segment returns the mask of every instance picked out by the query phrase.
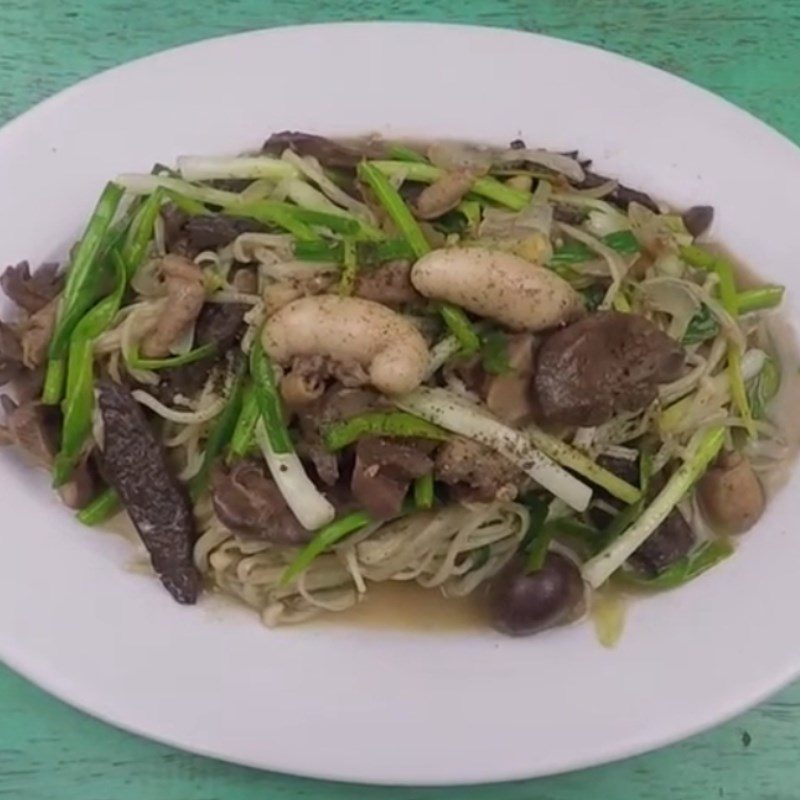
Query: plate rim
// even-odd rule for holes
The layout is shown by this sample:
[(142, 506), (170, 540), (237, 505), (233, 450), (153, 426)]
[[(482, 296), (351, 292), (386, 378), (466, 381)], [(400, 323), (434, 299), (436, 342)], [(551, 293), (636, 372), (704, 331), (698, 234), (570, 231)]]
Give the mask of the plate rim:
[[(397, 21), (350, 21), (277, 26), (210, 37), (154, 52), (97, 72), (45, 98), (0, 127), (0, 153), (7, 135), (27, 124), (39, 114), (68, 101), (91, 87), (113, 79), (116, 74), (146, 62), (157, 62), (160, 58), (202, 49), (212, 42), (254, 39), (308, 31), (334, 29), (363, 29), (422, 28), (476, 34), (490, 38), (516, 37), (557, 43), (564, 47), (590, 51), (599, 56), (624, 62), (640, 71), (649, 71), (680, 85), (682, 90), (702, 95), (704, 102), (723, 106), (757, 125), (777, 143), (786, 148), (797, 158), (800, 150), (787, 136), (725, 98), (670, 72), (621, 54), (592, 45), (553, 36), (501, 27), (433, 22)], [(62, 680), (55, 669), (48, 670), (46, 665), (26, 663), (24, 653), (16, 650), (13, 643), (0, 638), (0, 658), (15, 672), (68, 705), (117, 728), (172, 747), (206, 757), (250, 767), (323, 780), (359, 783), (365, 779), (339, 772), (303, 767), (302, 771), (288, 771), (279, 764), (269, 764), (269, 755), (260, 761), (223, 754), (211, 747), (188, 746), (145, 726), (127, 722), (75, 698), (70, 694), (69, 681)], [(769, 680), (762, 679), (761, 684), (739, 694), (738, 701), (727, 706), (722, 713), (707, 713), (690, 725), (678, 726), (669, 734), (650, 733), (622, 748), (609, 744), (593, 758), (564, 759), (552, 769), (536, 770), (535, 778), (610, 763), (654, 750), (692, 736), (731, 719), (765, 699), (800, 676), (800, 653), (794, 664), (773, 672)], [(523, 769), (516, 772), (506, 771), (503, 777), (465, 779), (448, 779), (398, 784), (392, 780), (382, 781), (371, 775), (368, 780), (371, 784), (416, 786), (472, 785), (489, 781), (495, 783), (532, 778), (531, 773)]]

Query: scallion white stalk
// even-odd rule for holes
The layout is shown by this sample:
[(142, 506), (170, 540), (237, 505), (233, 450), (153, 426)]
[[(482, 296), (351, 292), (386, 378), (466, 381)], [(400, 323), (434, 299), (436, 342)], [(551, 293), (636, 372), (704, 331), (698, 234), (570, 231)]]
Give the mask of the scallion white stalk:
[(283, 160), (269, 156), (214, 157), (196, 156), (182, 156), (177, 159), (178, 170), (184, 180), (191, 181), (218, 179), (270, 179), (278, 181), (284, 178), (293, 178), (299, 175), (294, 166)]
[(563, 441), (547, 433), (534, 425), (525, 428), (525, 433), (530, 439), (534, 446), (562, 466), (572, 470), (596, 485), (602, 487), (613, 496), (629, 504), (635, 503), (640, 499), (641, 493), (638, 488), (628, 483), (599, 465), (580, 451)]
[(628, 264), (622, 256), (614, 250), (595, 237), (578, 228), (564, 223), (560, 223), (560, 228), (572, 238), (584, 244), (604, 259), (608, 265), (612, 281), (605, 295), (600, 307), (605, 309), (611, 307), (628, 269)]
[(157, 188), (162, 187), (182, 196), (201, 202), (226, 207), (241, 201), (240, 195), (235, 193), (204, 186), (195, 185), (180, 179), (162, 175), (122, 174), (115, 181), (132, 193), (142, 195), (148, 195), (154, 192)]
[(724, 441), (725, 429), (722, 425), (698, 431), (692, 439), (685, 461), (669, 479), (662, 490), (633, 524), (603, 550), (583, 565), (582, 576), (593, 588), (597, 588), (606, 582), (610, 577), (658, 527), (692, 487), (718, 453)]
[(452, 357), (458, 353), (461, 348), (461, 344), (455, 336), (449, 335), (437, 342), (431, 349), (429, 355), (429, 360), (426, 375), (426, 379), (433, 375)]
[(288, 199), (301, 207), (316, 211), (337, 215), (350, 219), (356, 219), (349, 212), (335, 204), (321, 192), (302, 180), (298, 179), (292, 179), (287, 182), (286, 186)]
[(285, 163), (295, 169), (297, 173), (313, 183), (334, 203), (345, 208), (357, 217), (371, 224), (374, 220), (371, 212), (367, 206), (348, 194), (334, 183), (325, 173), (317, 161), (310, 157), (302, 157), (288, 149), (283, 152), (281, 158)]
[(308, 530), (316, 530), (331, 522), (335, 516), (335, 510), (332, 504), (322, 495), (308, 476), (296, 452), (276, 453), (272, 448), (264, 427), (263, 420), (259, 420), (256, 429), (256, 439), (265, 459), (270, 472), (281, 494), (301, 525)]
[(574, 477), (537, 449), (525, 434), (507, 426), (483, 410), (452, 393), (442, 389), (422, 387), (394, 401), (397, 406), (452, 432), (481, 443), (495, 450), (517, 466), (544, 488), (576, 510), (583, 511), (587, 508), (592, 496), (591, 488)]

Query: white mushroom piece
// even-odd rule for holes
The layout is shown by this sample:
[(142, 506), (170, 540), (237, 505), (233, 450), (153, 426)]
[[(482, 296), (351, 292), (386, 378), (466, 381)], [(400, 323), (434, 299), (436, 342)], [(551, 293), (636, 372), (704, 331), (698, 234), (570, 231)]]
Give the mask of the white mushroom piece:
[(274, 360), (283, 365), (290, 364), (295, 357), (320, 355), (342, 363), (356, 363), (365, 370), (371, 384), (382, 393), (390, 395), (404, 394), (418, 387), (424, 378), (428, 360), (428, 351), (424, 338), (412, 323), (381, 304), (360, 298), (320, 295), (297, 299), (281, 308), (266, 321), (262, 336), (263, 348)]
[(475, 175), (466, 169), (453, 172), (447, 172), (422, 191), (417, 199), (414, 210), (417, 217), (424, 220), (432, 220), (456, 208), (464, 196), (470, 189), (475, 180)]
[(20, 342), (22, 349), (22, 363), (29, 369), (34, 369), (45, 362), (47, 354), (47, 350), (54, 330), (58, 312), (59, 300), (55, 298), (31, 315), (21, 326)]
[(452, 303), (480, 316), (489, 318), (512, 330), (537, 332), (568, 323), (582, 316), (584, 308), (580, 295), (564, 280), (551, 271), (512, 253), (476, 247), (466, 247), (435, 250), (422, 257), (411, 270), (411, 282), (416, 290), (427, 297)]
[(163, 310), (158, 318), (154, 329), (143, 338), (141, 346), (141, 354), (147, 358), (160, 358), (169, 355), (171, 345), (179, 339), (195, 322), (203, 306), (205, 295), (203, 273), (200, 267), (182, 256), (168, 255), (161, 260), (160, 267), (166, 289), (166, 300)]

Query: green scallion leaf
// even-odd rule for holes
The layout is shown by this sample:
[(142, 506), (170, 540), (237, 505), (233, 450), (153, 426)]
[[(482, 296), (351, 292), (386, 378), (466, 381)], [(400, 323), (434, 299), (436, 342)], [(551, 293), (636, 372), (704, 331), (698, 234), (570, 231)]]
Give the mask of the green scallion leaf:
[(690, 345), (695, 344), (715, 338), (719, 334), (720, 330), (719, 324), (716, 318), (706, 305), (703, 305), (695, 314), (690, 321), (684, 334), (682, 341), (683, 345)]
[(692, 552), (678, 561), (656, 576), (650, 578), (639, 575), (629, 570), (621, 570), (616, 574), (623, 583), (650, 590), (662, 590), (675, 588), (684, 585), (728, 558), (735, 550), (728, 540), (717, 539), (704, 542)]
[(494, 329), (481, 334), (481, 360), (483, 368), (487, 373), (498, 375), (514, 371), (509, 362), (508, 347), (508, 337), (502, 330)]
[(183, 366), (203, 360), (215, 354), (217, 349), (215, 343), (209, 343), (182, 354), (158, 359), (140, 358), (137, 348), (125, 355), (125, 361), (131, 368), (143, 370), (150, 370), (154, 371)]
[(317, 531), (312, 540), (304, 547), (287, 567), (280, 578), (279, 585), (283, 586), (289, 583), (307, 569), (319, 555), (347, 536), (373, 522), (373, 518), (364, 511), (357, 511), (335, 520)]
[(437, 440), (445, 440), (449, 438), (449, 434), (438, 426), (404, 411), (371, 411), (325, 426), (322, 432), (322, 438), (328, 450), (336, 452), (365, 436), (398, 437), (416, 437)]
[(432, 508), (434, 503), (434, 481), (433, 472), (429, 472), (415, 480), (414, 485), (414, 502), (417, 509), (424, 510)]

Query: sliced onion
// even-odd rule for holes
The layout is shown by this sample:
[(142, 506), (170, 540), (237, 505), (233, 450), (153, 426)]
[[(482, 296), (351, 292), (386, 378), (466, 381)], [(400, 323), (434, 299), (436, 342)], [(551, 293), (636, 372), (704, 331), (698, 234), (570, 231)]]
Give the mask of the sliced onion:
[(705, 304), (717, 319), (724, 334), (730, 342), (744, 349), (745, 343), (744, 335), (736, 321), (723, 307), (719, 301), (703, 288), (692, 282), (684, 279), (664, 276), (647, 279), (636, 287), (640, 291), (647, 285), (649, 291), (653, 291), (653, 287), (664, 286), (670, 284), (676, 285), (694, 296), (699, 303)]
[(658, 393), (660, 402), (665, 406), (671, 404), (687, 394), (696, 388), (699, 382), (707, 373), (708, 365), (706, 359), (695, 354), (697, 361), (692, 367), (690, 371), (671, 383), (659, 386)]
[(670, 219), (665, 215), (657, 214), (644, 206), (634, 201), (629, 204), (628, 211), (628, 217), (631, 229), (639, 242), (647, 252), (655, 256), (676, 252), (679, 245), (691, 244), (692, 239), (691, 235), (681, 233), (670, 226)]
[[(243, 190), (240, 195), (241, 202), (247, 203), (263, 199), (270, 196), (275, 189), (277, 188), (273, 181), (261, 178), (254, 181)], [(293, 180), (291, 178), (287, 179), (283, 179), (276, 185), (280, 185), (287, 180)]]
[(682, 340), (691, 319), (700, 308), (701, 303), (696, 294), (686, 288), (683, 281), (664, 281), (657, 278), (643, 281), (638, 288), (647, 305), (654, 310), (670, 314), (670, 323), (667, 331), (668, 335), (677, 340)]
[(657, 275), (661, 275), (680, 278), (685, 274), (686, 270), (684, 263), (676, 252), (666, 252), (658, 256), (655, 260), (653, 266), (653, 270)]
[(274, 260), (287, 260), (291, 259), (293, 238), (289, 235), (261, 233), (243, 233), (238, 236), (232, 244), (231, 250), (235, 261), (242, 263), (250, 263), (254, 261), (266, 261), (267, 259), (262, 257), (264, 251), (272, 251), (274, 255)]
[(624, 230), (630, 230), (629, 226), (625, 220), (620, 218), (618, 214), (610, 214), (603, 210), (594, 209), (589, 212), (588, 218), (584, 224), (584, 228), (596, 236), (601, 237)]
[(499, 208), (488, 207), (484, 210), (483, 219), (479, 227), (479, 235), (488, 237), (521, 238), (528, 235), (532, 231), (539, 232), (549, 237), (553, 219), (553, 207), (547, 203), (537, 203), (533, 202), (517, 213)]
[(299, 179), (290, 179), (287, 183), (287, 197), (301, 207), (330, 214), (352, 218), (348, 212), (335, 204), (322, 193), (307, 183)]
[(612, 193), (617, 189), (619, 185), (618, 181), (610, 179), (597, 186), (586, 189), (581, 189), (580, 194), (590, 198), (602, 199)]
[(196, 320), (176, 339), (170, 344), (169, 349), (170, 353), (174, 355), (184, 355), (190, 351), (194, 341)]
[(548, 203), (553, 192), (552, 184), (546, 180), (539, 180), (536, 185), (531, 197), (531, 204), (541, 204)]
[(286, 178), (288, 179), (283, 179), (276, 184), (269, 194), (270, 199), (280, 202), (285, 202), (288, 196), (291, 184), (294, 178)]
[(538, 165), (564, 175), (572, 181), (579, 183), (585, 179), (585, 173), (579, 162), (572, 157), (542, 149), (508, 149), (496, 154), (495, 161), (504, 164), (523, 161)]
[(131, 394), (137, 402), (147, 407), (159, 416), (170, 421), (187, 425), (204, 423), (214, 418), (222, 409), (226, 405), (225, 397), (218, 397), (208, 404), (193, 411), (182, 411), (166, 406), (156, 398), (141, 389), (135, 389)]
[(618, 221), (621, 230), (631, 226), (625, 214), (605, 200), (588, 196), (582, 192), (573, 191), (565, 192), (557, 192), (553, 191), (550, 197), (551, 202), (582, 208), (597, 210)]
[(163, 296), (165, 290), (163, 282), (159, 274), (159, 262), (156, 258), (146, 262), (136, 271), (131, 280), (131, 286), (138, 296), (149, 298), (153, 298)]
[(301, 157), (288, 148), (283, 153), (281, 157), (283, 161), (287, 162), (293, 166), (309, 180), (318, 186), (321, 191), (334, 203), (345, 208), (358, 217), (371, 223), (375, 221), (373, 215), (366, 205), (360, 202), (345, 192), (327, 177), (317, 159), (309, 156)]
[(493, 153), (489, 150), (464, 143), (445, 141), (431, 143), (427, 151), (428, 158), (433, 165), (450, 172), (461, 171), (468, 171), (478, 175), (485, 175), (491, 167), (494, 159)]
[(583, 276), (598, 277), (608, 277), (610, 273), (609, 265), (607, 261), (601, 258), (596, 258), (588, 261), (571, 264), (570, 269), (574, 272)]
[(608, 266), (612, 280), (611, 284), (606, 293), (600, 307), (605, 308), (611, 307), (613, 300), (616, 295), (628, 269), (628, 264), (618, 253), (595, 237), (578, 228), (564, 223), (560, 223), (560, 228), (571, 237), (584, 244), (604, 258)]

